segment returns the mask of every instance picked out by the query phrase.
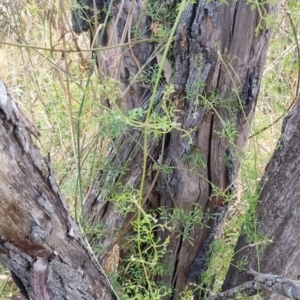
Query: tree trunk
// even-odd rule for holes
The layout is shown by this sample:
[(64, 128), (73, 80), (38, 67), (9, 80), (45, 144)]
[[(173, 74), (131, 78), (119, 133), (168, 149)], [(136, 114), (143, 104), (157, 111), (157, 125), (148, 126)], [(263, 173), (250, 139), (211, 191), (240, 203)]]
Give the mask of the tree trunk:
[[(300, 96), (298, 100), (290, 114), (284, 120), (281, 137), (276, 150), (266, 169), (260, 184), (261, 190), (259, 197), (260, 202), (257, 208), (257, 240), (249, 242), (244, 234), (239, 239), (236, 248), (232, 266), (230, 268), (222, 290), (226, 290), (249, 280), (249, 275), (244, 272), (240, 272), (234, 266), (240, 261), (246, 258), (248, 263), (245, 266), (246, 271), (250, 268), (262, 273), (267, 273), (287, 277), (294, 280), (299, 280), (299, 266), (300, 254), (299, 245), (300, 237), (299, 226), (300, 214), (299, 201), (300, 197), (299, 184), (300, 168), (299, 170), (300, 160), (299, 154), (300, 148)], [(275, 294), (264, 292), (263, 298), (275, 300), (285, 299), (285, 297)], [(268, 237), (272, 243), (265, 245), (260, 245), (261, 237)]]
[(38, 133), (35, 127), (25, 118), (7, 92), (4, 82), (0, 81), (0, 159), (1, 163), (0, 178), (0, 262), (12, 272), (12, 276), (25, 296), (36, 300), (50, 299), (112, 299), (107, 279), (103, 273), (94, 262), (82, 239), (77, 227), (72, 219), (68, 210), (63, 202), (51, 168), (51, 164), (47, 159), (43, 160), (37, 148), (32, 142), (31, 135), (38, 137)]
[[(275, 13), (276, 8), (267, 4), (262, 14), (246, 5), (246, 1), (230, 1), (228, 5), (221, 5), (219, 1), (208, 2), (201, 0), (196, 3), (187, 5), (177, 28), (173, 57), (176, 70), (172, 80), (160, 85), (153, 110), (163, 115), (162, 98), (168, 84), (174, 84), (175, 92), (166, 103), (177, 108), (176, 121), (188, 135), (184, 135), (181, 131), (166, 132), (160, 140), (151, 133), (147, 142), (147, 170), (143, 173), (144, 154), (142, 148), (145, 131), (133, 128), (117, 138), (110, 152), (109, 160), (90, 190), (86, 200), (85, 212), (92, 226), (100, 222), (108, 228), (105, 238), (98, 239), (99, 246), (105, 246), (109, 250), (115, 245), (119, 245), (124, 234), (130, 231), (129, 222), (136, 217), (135, 213), (124, 216), (115, 210), (115, 203), (110, 201), (113, 193), (134, 187), (143, 191), (143, 203), (153, 208), (162, 208), (169, 210), (181, 209), (188, 214), (200, 207), (203, 217), (191, 226), (185, 223), (181, 224), (180, 235), (172, 229), (170, 232), (157, 230), (154, 234), (163, 241), (170, 238), (165, 259), (170, 265), (170, 272), (156, 279), (172, 287), (176, 299), (190, 282), (196, 282), (204, 269), (211, 242), (222, 230), (228, 207), (228, 201), (233, 191), (238, 168), (240, 151), (245, 146), (254, 111), (271, 30), (264, 28), (255, 36), (255, 28), (265, 22), (258, 16)], [(26, 295), (34, 299), (111, 299), (110, 289), (104, 275), (91, 258), (67, 209), (63, 203), (48, 160), (43, 160), (31, 140), (31, 134), (37, 136), (36, 130), (23, 116), (9, 96), (1, 81), (0, 98), (0, 145), (1, 149), (0, 218), (0, 261), (11, 270)], [(151, 90), (129, 81), (131, 76), (159, 61), (159, 52), (151, 57), (156, 48), (154, 44), (148, 42), (109, 50), (99, 55), (98, 64), (102, 76), (107, 75), (119, 81), (121, 93), (117, 104), (125, 111), (140, 107), (147, 111)], [(143, 1), (114, 1), (110, 20), (106, 28), (105, 46), (114, 46), (134, 40), (133, 27), (137, 26), (146, 38), (149, 34), (147, 30), (152, 21), (144, 14)], [(101, 8), (106, 5), (111, 1), (101, 1)], [(189, 240), (184, 239), (184, 233), (189, 233)], [(282, 140), (284, 149), (289, 140)], [(140, 188), (142, 178), (146, 183)], [(161, 225), (166, 221), (159, 219)], [(106, 253), (99, 260), (105, 259)]]
[[(270, 29), (265, 27), (265, 20), (260, 19), (260, 13), (247, 5), (245, 0), (229, 1), (228, 5), (223, 5), (218, 1), (209, 2), (201, 0), (196, 3), (187, 5), (177, 28), (173, 55), (175, 68), (174, 80), (166, 83), (174, 85), (175, 93), (169, 100), (170, 105), (175, 105), (177, 110), (176, 121), (189, 136), (175, 130), (165, 134), (164, 139), (156, 140), (151, 134), (147, 145), (147, 165), (145, 185), (140, 187), (143, 170), (143, 146), (144, 130), (133, 129), (117, 138), (110, 152), (109, 160), (90, 189), (85, 205), (85, 212), (93, 227), (100, 222), (107, 227), (105, 238), (98, 239), (98, 244), (106, 247), (108, 254), (114, 245), (118, 245), (123, 235), (129, 231), (129, 224), (137, 214), (125, 215), (116, 212), (115, 203), (110, 200), (115, 192), (133, 187), (143, 190), (143, 203), (155, 208), (182, 209), (188, 214), (198, 206), (203, 214), (201, 224), (193, 224), (192, 228), (182, 223), (180, 236), (173, 230), (156, 232), (157, 237), (170, 240), (165, 260), (170, 263), (170, 272), (158, 279), (173, 288), (176, 299), (189, 283), (197, 281), (206, 267), (206, 261), (211, 243), (221, 232), (228, 208), (228, 201), (234, 190), (234, 183), (239, 165), (239, 156), (247, 141), (253, 115), (271, 33)], [(135, 83), (129, 85), (127, 74), (134, 75), (144, 66), (154, 46), (148, 43), (135, 45), (128, 50), (128, 46), (120, 47), (118, 54), (118, 77), (114, 77), (122, 83), (127, 83), (131, 93), (123, 94), (121, 108), (128, 109), (140, 107), (147, 109), (149, 102), (148, 91), (141, 91)], [(106, 33), (105, 46), (113, 46), (118, 44), (130, 35), (131, 29), (139, 19), (134, 17), (143, 13), (142, 1), (115, 1)], [(277, 7), (266, 3), (262, 15), (275, 15)], [(166, 84), (160, 86), (155, 109), (162, 111), (160, 106), (162, 95), (166, 88)], [(139, 22), (140, 32), (146, 32), (144, 25), (152, 23), (149, 17), (144, 17), (143, 22)], [(182, 237), (186, 229), (193, 244)], [(108, 66), (101, 71), (107, 75), (113, 69)], [(106, 261), (107, 253), (99, 257), (100, 261)], [(155, 171), (154, 166), (159, 162), (159, 171)], [(106, 61), (110, 61), (114, 55), (110, 54)], [(260, 31), (254, 31), (261, 24)], [(98, 62), (102, 63), (100, 54)], [(162, 171), (168, 167), (168, 172)]]

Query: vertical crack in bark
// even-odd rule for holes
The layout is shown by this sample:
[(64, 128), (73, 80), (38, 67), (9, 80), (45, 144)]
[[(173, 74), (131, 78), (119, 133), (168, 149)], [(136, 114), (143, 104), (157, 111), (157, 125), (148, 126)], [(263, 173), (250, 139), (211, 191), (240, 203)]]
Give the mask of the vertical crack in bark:
[[(216, 219), (213, 221), (209, 220), (205, 220), (210, 227), (205, 234), (205, 236), (201, 245), (196, 254), (195, 258), (189, 268), (189, 274), (188, 272), (189, 281), (198, 283), (201, 275), (206, 271), (207, 265), (207, 259), (211, 250), (209, 248), (211, 243), (214, 239), (215, 233), (215, 227)], [(212, 114), (210, 124), (210, 130), (208, 138), (208, 145), (209, 143), (207, 158), (207, 176), (209, 188), (209, 192), (208, 194), (209, 198), (207, 199), (208, 203), (210, 198), (212, 194), (212, 176), (211, 163), (212, 149), (211, 151), (212, 145), (212, 140), (214, 120), (214, 116)], [(207, 204), (203, 209), (205, 211), (207, 208)]]
[[(176, 254), (176, 261), (174, 265), (174, 271), (173, 269), (172, 279), (171, 284), (172, 282), (172, 288), (174, 292), (170, 299), (173, 300), (176, 294), (175, 288), (176, 289), (178, 266), (179, 262), (179, 256), (183, 242), (183, 238), (181, 235), (180, 238), (178, 245), (178, 248)], [(182, 228), (182, 232), (184, 229), (185, 228)]]
[(100, 218), (103, 219), (108, 210), (109, 205), (109, 201), (107, 201), (103, 206), (102, 212)]
[(232, 28), (230, 38), (229, 45), (230, 47), (232, 36), (233, 38), (234, 33), (236, 18), (238, 8), (239, 2), (236, 2), (234, 10), (232, 25)]
[(212, 150), (212, 141), (213, 129), (214, 119), (214, 115), (212, 114), (211, 118), (210, 127), (210, 131), (208, 141), (209, 145), (208, 150), (208, 154), (207, 169), (207, 173), (209, 185), (209, 196), (211, 196), (212, 192), (212, 172), (211, 168)]
[[(192, 28), (191, 27), (194, 22), (197, 15), (197, 6), (196, 4), (192, 4), (192, 8), (191, 12), (190, 23), (188, 24), (188, 28)], [(193, 38), (192, 37), (192, 34), (190, 30), (189, 32), (189, 39)], [(200, 29), (200, 36), (201, 34), (201, 27)]]

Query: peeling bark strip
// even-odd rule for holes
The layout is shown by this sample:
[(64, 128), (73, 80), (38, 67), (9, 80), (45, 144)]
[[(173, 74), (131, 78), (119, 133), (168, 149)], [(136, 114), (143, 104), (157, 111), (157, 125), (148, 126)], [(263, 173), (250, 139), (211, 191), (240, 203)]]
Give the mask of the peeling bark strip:
[[(163, 151), (161, 143), (150, 138), (148, 142), (148, 159), (146, 184), (144, 191), (152, 190), (149, 202), (168, 209), (177, 208), (190, 212), (196, 203), (208, 216), (204, 223), (212, 228), (197, 223), (190, 234), (194, 245), (177, 237), (177, 233), (158, 232), (157, 235), (163, 240), (170, 237), (169, 254), (165, 259), (169, 262), (171, 272), (158, 279), (174, 289), (174, 298), (178, 298), (190, 281), (196, 281), (205, 269), (206, 251), (215, 237), (221, 235), (227, 208), (224, 204), (234, 190), (234, 183), (239, 165), (239, 149), (243, 149), (247, 141), (252, 120), (271, 33), (271, 29), (263, 29), (257, 37), (254, 32), (260, 17), (258, 12), (247, 5), (245, 0), (229, 1), (228, 5), (221, 5), (219, 0), (211, 1), (200, 0), (196, 3), (187, 5), (177, 29), (174, 48), (175, 82), (176, 95), (172, 100), (180, 112), (177, 116), (177, 120), (185, 130), (191, 132), (192, 145), (189, 138), (174, 130), (167, 136)], [(90, 190), (85, 203), (86, 216), (92, 221), (92, 225), (100, 222), (109, 228), (106, 237), (99, 240), (99, 245), (111, 248), (115, 241), (120, 239), (119, 233), (124, 231), (132, 216), (124, 217), (115, 211), (115, 204), (110, 201), (111, 193), (108, 187), (116, 186), (120, 189), (130, 186), (140, 189), (143, 155), (141, 148), (143, 133), (133, 129), (116, 139), (107, 165), (111, 168), (102, 170)], [(119, 42), (132, 31), (129, 19), (135, 20), (135, 14), (141, 14), (142, 1), (123, 0), (114, 2), (114, 11), (108, 25), (107, 35), (108, 47)], [(126, 73), (124, 67), (127, 61), (131, 61), (131, 73), (135, 75), (146, 60), (145, 53), (150, 56), (149, 45), (145, 44), (147, 51), (131, 52), (118, 56), (118, 74)], [(121, 107), (127, 109), (139, 107), (141, 102), (136, 100), (135, 95), (143, 95), (130, 87), (132, 95), (123, 100)], [(237, 133), (232, 144), (219, 134), (224, 130), (224, 124), (231, 124)], [(163, 152), (162, 164), (171, 170), (167, 173), (161, 172), (156, 182), (156, 172), (152, 170), (153, 164)], [(200, 154), (206, 166), (193, 164), (191, 157), (195, 151)], [(266, 14), (275, 14), (278, 6), (265, 5)], [(222, 210), (222, 217), (218, 217), (218, 222), (213, 222), (214, 213)], [(123, 83), (122, 76), (113, 77)], [(147, 28), (141, 26), (141, 32), (147, 32)], [(216, 196), (216, 189), (222, 192)], [(124, 30), (123, 24), (129, 24)], [(153, 181), (156, 187), (152, 191)], [(231, 110), (227, 103), (232, 103)], [(145, 100), (147, 108), (147, 98), (141, 97)], [(115, 75), (106, 71), (111, 76)], [(122, 166), (126, 166), (125, 172)]]
[[(253, 295), (253, 293), (262, 290), (268, 291), (272, 293), (280, 294), (290, 299), (300, 300), (300, 282), (286, 278), (281, 277), (276, 275), (256, 273), (252, 268), (247, 273), (252, 275), (256, 278), (252, 281), (249, 281), (243, 284), (221, 293), (215, 296), (211, 296), (208, 300), (218, 300), (235, 299), (239, 296), (246, 296)], [(278, 295), (274, 295), (274, 297), (278, 297)]]
[(32, 299), (42, 300), (51, 299), (68, 299), (72, 300), (91, 299), (112, 299), (109, 286), (105, 277), (94, 263), (81, 238), (79, 232), (66, 207), (63, 202), (48, 160), (42, 158), (36, 146), (32, 143), (31, 134), (38, 136), (38, 131), (26, 118), (19, 109), (8, 93), (4, 83), (0, 80), (0, 159), (1, 163), (0, 174), (0, 262), (6, 267), (11, 270), (16, 280), (24, 293)]

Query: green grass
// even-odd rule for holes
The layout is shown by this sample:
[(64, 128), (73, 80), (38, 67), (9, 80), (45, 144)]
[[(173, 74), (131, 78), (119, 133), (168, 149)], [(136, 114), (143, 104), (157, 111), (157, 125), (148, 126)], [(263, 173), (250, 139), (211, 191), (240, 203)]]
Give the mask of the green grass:
[(0, 264), (0, 299), (3, 300), (8, 300), (13, 295), (18, 295), (19, 293), (19, 291), (17, 287), (13, 281), (10, 276), (10, 272), (7, 270)]

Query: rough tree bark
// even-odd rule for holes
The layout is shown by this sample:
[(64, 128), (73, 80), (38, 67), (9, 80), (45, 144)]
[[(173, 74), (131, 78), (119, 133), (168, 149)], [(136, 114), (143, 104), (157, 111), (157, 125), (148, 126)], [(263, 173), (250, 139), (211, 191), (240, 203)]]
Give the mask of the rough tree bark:
[[(258, 245), (251, 245), (247, 240), (246, 236), (240, 236), (235, 250), (236, 254), (233, 261), (233, 266), (245, 258), (247, 259), (246, 269), (252, 268), (257, 271), (287, 277), (294, 280), (299, 280), (300, 273), (299, 268), (300, 252), (299, 248), (300, 234), (299, 230), (300, 212), (299, 204), (300, 194), (299, 188), (300, 164), (300, 159), (299, 155), (300, 147), (300, 96), (294, 108), (283, 122), (282, 135), (278, 143), (278, 146), (269, 163), (260, 184), (262, 189), (259, 197), (260, 202), (257, 208), (257, 234), (260, 236), (268, 236), (272, 242), (263, 249)], [(249, 275), (244, 272), (239, 272), (235, 267), (231, 266), (222, 290), (226, 290), (243, 283), (249, 280)], [(285, 299), (285, 297), (275, 294), (263, 292), (263, 298), (275, 300)], [(297, 295), (294, 299), (300, 299), (300, 290)]]
[[(228, 207), (225, 198), (234, 191), (234, 183), (239, 165), (239, 152), (246, 144), (253, 115), (271, 33), (271, 29), (263, 28), (256, 36), (255, 29), (259, 23), (264, 26), (264, 21), (260, 19), (258, 11), (251, 9), (245, 0), (229, 1), (228, 5), (221, 5), (219, 1), (209, 1), (200, 0), (196, 3), (187, 5), (177, 29), (174, 47), (174, 62), (175, 68), (174, 81), (175, 93), (172, 99), (180, 112), (177, 116), (177, 121), (182, 124), (182, 128), (191, 132), (192, 142), (179, 132), (173, 131), (167, 135), (163, 150), (162, 143), (150, 138), (148, 142), (148, 168), (144, 195), (148, 198), (150, 205), (157, 207), (180, 208), (190, 212), (195, 204), (199, 204), (203, 211), (210, 214), (217, 213), (217, 218), (203, 220), (209, 227), (196, 225), (191, 235), (194, 245), (176, 237), (175, 233), (160, 232), (156, 234), (163, 238), (170, 236), (170, 255), (166, 258), (170, 263), (172, 271), (161, 279), (175, 290), (175, 299), (190, 282), (195, 282), (206, 267), (205, 263), (212, 240), (221, 233)], [(118, 138), (111, 149), (109, 162), (110, 170), (102, 170), (90, 190), (86, 200), (85, 208), (86, 216), (92, 221), (91, 225), (101, 222), (109, 228), (105, 238), (99, 240), (99, 244), (112, 248), (120, 233), (125, 231), (132, 216), (125, 217), (115, 212), (113, 203), (109, 201), (110, 195), (106, 185), (113, 186), (117, 183), (125, 187), (129, 185), (139, 188), (141, 179), (143, 155), (141, 147), (144, 132), (133, 129)], [(124, 46), (117, 53), (107, 52), (100, 72), (113, 76), (123, 84), (128, 85), (128, 74), (135, 74), (146, 62), (154, 46), (149, 43), (130, 47)], [(130, 41), (130, 28), (137, 24), (137, 16), (143, 12), (143, 1), (134, 1), (125, 0), (114, 2), (106, 33), (105, 46), (113, 46), (123, 41)], [(147, 109), (148, 99), (137, 85), (131, 83), (129, 94), (122, 98), (121, 107), (125, 109), (135, 108), (141, 106)], [(153, 164), (163, 152), (162, 164), (171, 167), (171, 174), (158, 174), (152, 170)], [(232, 143), (217, 133), (224, 131), (230, 122), (237, 134)], [(206, 165), (205, 167), (195, 166), (189, 158), (194, 151), (201, 154)], [(213, 97), (218, 98), (218, 104), (211, 103), (210, 107), (202, 105), (201, 96), (208, 98)], [(272, 15), (276, 13), (276, 7), (266, 3), (264, 13)], [(144, 26), (152, 21), (143, 15), (143, 22), (138, 23), (142, 32), (148, 32)], [(110, 73), (115, 70), (110, 64), (117, 58), (118, 76)], [(225, 105), (229, 103), (238, 108), (232, 113)], [(80, 1), (86, 4), (92, 1)], [(216, 197), (216, 188), (220, 191)], [(121, 168), (126, 164), (126, 171)], [(100, 259), (105, 261), (105, 255)]]
[[(208, 300), (218, 300), (237, 299), (241, 296), (250, 296), (255, 294), (260, 291), (275, 293), (282, 295), (286, 298), (293, 299), (297, 300), (300, 299), (300, 285), (299, 281), (271, 274), (258, 273), (252, 269), (246, 272), (255, 278), (250, 281), (245, 282), (242, 284), (220, 293), (217, 295), (208, 297)], [(273, 294), (277, 300), (278, 296)], [(270, 299), (267, 296), (266, 299)]]
[[(180, 111), (177, 116), (184, 129), (191, 132), (192, 145), (189, 138), (175, 131), (168, 135), (162, 150), (162, 142), (153, 138), (148, 141), (148, 161), (147, 182), (144, 191), (152, 206), (177, 207), (189, 211), (198, 203), (207, 214), (219, 213), (217, 218), (204, 220), (209, 227), (197, 225), (191, 235), (194, 241), (193, 246), (171, 232), (169, 250), (173, 254), (165, 259), (170, 260), (171, 272), (161, 280), (174, 288), (176, 298), (189, 282), (195, 282), (204, 269), (209, 246), (215, 236), (221, 231), (227, 208), (224, 197), (232, 192), (238, 167), (238, 150), (245, 146), (255, 106), (271, 30), (264, 28), (256, 37), (255, 29), (260, 21), (259, 13), (246, 5), (246, 1), (230, 1), (228, 5), (221, 5), (219, 1), (208, 2), (202, 0), (187, 6), (178, 27), (175, 42), (174, 63), (176, 67), (174, 78), (175, 93), (172, 99)], [(110, 291), (103, 274), (93, 262), (81, 239), (77, 229), (61, 199), (49, 162), (42, 159), (31, 141), (30, 133), (37, 134), (34, 128), (22, 115), (7, 93), (5, 86), (1, 82), (0, 99), (0, 145), (1, 149), (0, 192), (0, 261), (19, 278), (24, 290), (32, 299), (111, 299)], [(103, 170), (89, 191), (85, 208), (87, 217), (94, 223), (102, 222), (111, 229), (105, 239), (98, 242), (108, 247), (113, 244), (120, 231), (126, 227), (131, 216), (124, 217), (116, 213), (107, 193), (107, 185), (113, 185), (117, 182), (125, 186), (129, 184), (139, 187), (141, 176), (143, 155), (139, 142), (143, 137), (143, 132), (133, 129), (117, 139), (110, 154), (110, 170)], [(142, 106), (147, 109), (149, 90), (129, 83), (129, 76), (136, 73), (145, 65), (155, 46), (151, 42), (109, 51), (99, 57), (98, 64), (104, 74), (119, 80), (122, 89), (127, 92), (119, 105), (125, 110)], [(152, 21), (142, 13), (144, 3), (139, 0), (114, 1), (111, 17), (106, 30), (105, 45), (109, 46), (131, 41), (132, 27), (138, 24), (147, 37), (146, 29)], [(237, 136), (232, 144), (218, 133), (222, 131), (227, 121), (237, 130)], [(157, 159), (164, 152), (161, 163), (172, 168), (172, 172), (167, 174), (152, 171), (153, 159)], [(188, 158), (194, 150), (201, 153), (207, 167), (195, 167)], [(201, 96), (208, 98), (212, 95), (218, 99), (218, 105), (202, 106)], [(238, 108), (233, 115), (225, 105), (233, 100)], [(266, 4), (264, 13), (274, 14), (277, 8)], [(100, 1), (100, 9), (111, 1)], [(223, 192), (215, 196), (214, 186)], [(167, 233), (157, 232), (161, 237), (166, 238)], [(154, 64), (158, 58), (154, 57), (148, 64)], [(128, 171), (120, 170), (125, 163)]]
[(112, 299), (108, 282), (104, 274), (94, 262), (82, 239), (77, 227), (72, 219), (68, 210), (63, 202), (51, 168), (51, 164), (47, 159), (43, 159), (31, 139), (31, 135), (38, 136), (37, 130), (24, 116), (8, 93), (4, 83), (0, 80), (0, 159), (1, 163), (0, 174), (0, 262), (12, 272), (12, 276), (24, 295), (28, 298), (39, 300), (54, 299)]

